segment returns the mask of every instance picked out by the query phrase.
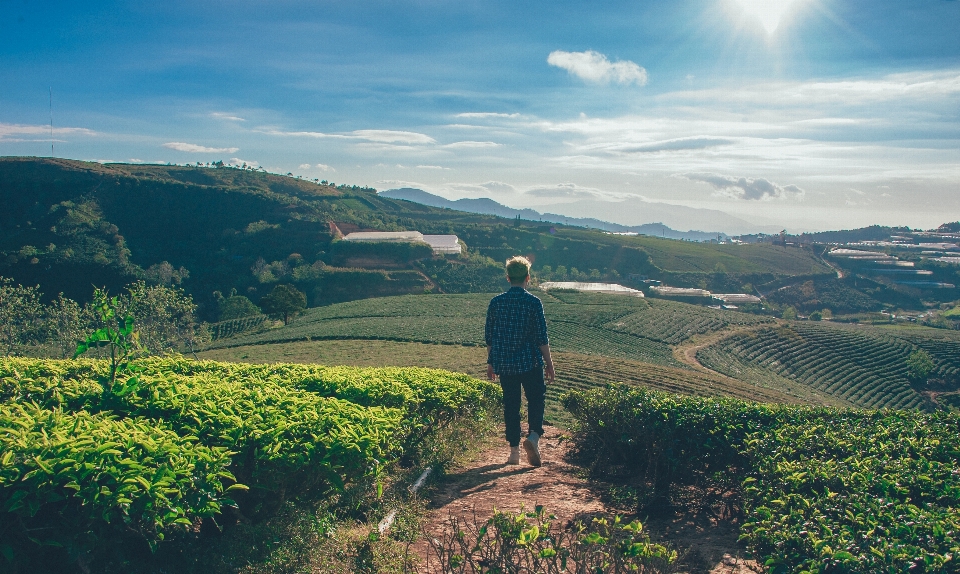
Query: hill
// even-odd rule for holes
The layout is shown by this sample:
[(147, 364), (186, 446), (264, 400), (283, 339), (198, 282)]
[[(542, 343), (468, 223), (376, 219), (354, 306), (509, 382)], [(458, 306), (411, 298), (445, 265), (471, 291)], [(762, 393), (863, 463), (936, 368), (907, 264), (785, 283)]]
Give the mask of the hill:
[[(624, 225), (594, 218), (571, 217), (553, 213), (542, 213), (529, 208), (517, 209), (506, 206), (488, 198), (449, 200), (416, 188), (400, 188), (381, 191), (379, 196), (409, 201), (425, 205), (480, 214), (494, 215), (507, 218), (518, 218), (533, 221), (541, 221), (588, 228), (619, 233), (634, 233), (672, 239), (679, 239), (693, 241), (709, 241), (720, 236), (727, 238), (725, 233), (706, 231), (678, 231), (658, 222), (639, 225)], [(742, 225), (750, 225), (746, 222), (738, 222)]]
[[(248, 169), (221, 167), (102, 164), (57, 159), (0, 157), (0, 198), (5, 208), (0, 216), (0, 274), (26, 285), (39, 285), (48, 299), (61, 292), (74, 299), (86, 300), (94, 284), (115, 290), (135, 279), (181, 285), (199, 303), (201, 316), (210, 322), (219, 319), (216, 292), (244, 294), (256, 302), (278, 283), (291, 283), (308, 295), (308, 305), (316, 306), (369, 297), (411, 293), (490, 292), (502, 288), (500, 261), (521, 252), (534, 259), (534, 271), (544, 279), (638, 281), (643, 278), (660, 279), (679, 286), (706, 286), (717, 291), (739, 290), (743, 286), (795, 280), (832, 273), (810, 249), (760, 245), (713, 245), (648, 237), (625, 237), (582, 228), (467, 213), (381, 197), (375, 189), (310, 181)], [(389, 252), (358, 268), (341, 268), (339, 232), (359, 229), (412, 230), (433, 234), (456, 233), (468, 248), (463, 256), (409, 261)]]

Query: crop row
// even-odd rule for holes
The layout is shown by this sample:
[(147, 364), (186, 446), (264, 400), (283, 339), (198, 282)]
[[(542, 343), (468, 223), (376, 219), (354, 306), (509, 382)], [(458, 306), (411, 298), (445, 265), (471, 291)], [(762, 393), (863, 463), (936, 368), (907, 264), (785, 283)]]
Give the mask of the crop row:
[(909, 408), (921, 405), (921, 398), (910, 386), (905, 362), (914, 347), (905, 342), (832, 327), (797, 324), (790, 327), (770, 328), (736, 335), (722, 340), (713, 346), (714, 353), (701, 351), (698, 355), (704, 365), (713, 368), (711, 361), (727, 353), (748, 364), (757, 366), (789, 379), (860, 406), (875, 408), (882, 407)]
[(702, 488), (704, 492), (733, 489), (743, 497), (745, 518), (741, 536), (754, 556), (772, 572), (959, 572), (960, 564), (956, 560), (960, 542), (960, 414), (911, 411), (881, 411), (758, 404), (732, 399), (685, 397), (616, 385), (607, 388), (569, 394), (563, 402), (582, 426), (577, 438), (583, 452), (594, 458), (593, 469), (609, 473), (616, 469), (656, 496), (667, 496), (679, 486)]
[[(770, 321), (765, 318), (741, 313), (720, 311), (666, 301), (649, 301), (638, 298), (565, 292), (537, 293), (542, 298), (552, 344), (557, 350), (627, 359), (681, 367), (672, 356), (669, 346), (693, 335), (737, 325), (751, 325)], [(392, 297), (350, 302), (312, 310), (288, 327), (216, 342), (214, 347), (283, 342), (310, 339), (374, 339), (462, 345), (484, 345), (483, 329), (490, 294), (428, 295)]]
[(756, 325), (773, 322), (766, 317), (731, 311), (723, 311), (664, 300), (650, 300), (648, 308), (617, 318), (604, 326), (609, 329), (641, 336), (671, 344), (677, 344), (695, 335), (721, 330), (733, 326), (743, 326)]
[[(8, 429), (37, 427), (33, 420), (53, 420), (60, 416), (105, 425), (127, 423), (169, 434), (172, 448), (193, 449), (180, 457), (199, 468), (217, 461), (220, 466), (203, 476), (239, 481), (232, 498), (247, 518), (269, 517), (284, 500), (304, 494), (325, 495), (360, 488), (401, 455), (414, 455), (421, 438), (458, 416), (481, 417), (497, 394), (497, 387), (462, 375), (427, 369), (371, 369), (293, 365), (256, 366), (175, 359), (144, 359), (134, 364), (142, 383), (124, 396), (103, 389), (98, 381), (108, 368), (105, 362), (92, 360), (60, 361), (20, 359), (0, 359), (0, 404), (4, 410), (5, 437), (13, 436)], [(79, 494), (95, 492), (99, 473), (61, 473), (57, 464), (74, 465), (104, 444), (104, 440), (76, 444), (81, 457), (53, 454), (45, 464), (59, 473), (49, 488), (58, 495), (28, 509), (41, 523), (57, 518), (56, 504), (77, 504), (89, 510), (90, 502)], [(44, 527), (20, 521), (0, 533), (0, 546), (17, 549), (20, 539), (32, 538), (42, 543), (59, 541), (45, 538)], [(134, 473), (121, 479), (128, 485), (158, 480), (157, 474), (136, 449), (125, 448), (127, 469)], [(157, 543), (168, 530), (186, 527), (206, 515), (191, 509), (182, 516), (172, 514), (153, 531), (140, 530), (146, 542)], [(37, 457), (16, 455), (6, 443), (0, 460), (26, 476)], [(183, 498), (198, 497), (224, 505), (223, 490), (198, 490), (186, 484)], [(21, 441), (25, 453), (41, 447), (48, 434), (44, 427)], [(106, 536), (77, 546), (77, 553), (93, 554), (115, 540)], [(18, 509), (8, 501), (19, 495), (8, 485), (2, 485), (0, 514)], [(119, 513), (131, 503), (124, 496), (104, 501)], [(134, 520), (148, 520), (136, 506)], [(114, 525), (108, 512), (95, 515)]]

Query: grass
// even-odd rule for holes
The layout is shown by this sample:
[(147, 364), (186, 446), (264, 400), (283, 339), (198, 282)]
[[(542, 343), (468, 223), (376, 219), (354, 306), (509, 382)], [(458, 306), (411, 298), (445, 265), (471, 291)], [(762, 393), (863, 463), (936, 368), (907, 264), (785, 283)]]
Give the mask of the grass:
[[(558, 351), (553, 354), (558, 380), (548, 388), (546, 417), (554, 425), (567, 428), (572, 421), (557, 400), (563, 392), (573, 389), (584, 389), (619, 382), (665, 391), (702, 396), (728, 396), (765, 402), (792, 403), (835, 404), (830, 398), (812, 393), (800, 394), (806, 387), (781, 391), (738, 380), (715, 376), (695, 371), (619, 358)], [(379, 340), (325, 340), (321, 341), (304, 341), (214, 349), (200, 353), (202, 359), (235, 362), (268, 363), (294, 363), (359, 366), (415, 366), (444, 369), (483, 378), (486, 371), (486, 349), (482, 347), (432, 344)]]

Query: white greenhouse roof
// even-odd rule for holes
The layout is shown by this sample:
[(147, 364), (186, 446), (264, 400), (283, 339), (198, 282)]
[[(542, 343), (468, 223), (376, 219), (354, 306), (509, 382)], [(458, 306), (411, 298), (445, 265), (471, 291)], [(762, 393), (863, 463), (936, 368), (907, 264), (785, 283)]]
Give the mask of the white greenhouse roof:
[(544, 282), (540, 284), (540, 288), (544, 290), (557, 289), (569, 289), (583, 292), (600, 293), (620, 295), (625, 295), (637, 297), (644, 297), (643, 293), (638, 290), (622, 286), (618, 284), (604, 283), (572, 282)]
[(422, 240), (433, 248), (434, 253), (461, 253), (461, 247), (457, 235), (423, 235)]

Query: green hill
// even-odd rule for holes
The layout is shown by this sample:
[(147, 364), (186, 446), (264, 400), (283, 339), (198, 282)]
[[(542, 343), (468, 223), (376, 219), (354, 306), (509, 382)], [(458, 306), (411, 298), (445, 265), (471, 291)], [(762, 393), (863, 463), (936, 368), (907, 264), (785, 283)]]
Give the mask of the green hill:
[[(540, 278), (563, 280), (611, 280), (630, 284), (645, 276), (679, 286), (704, 286), (719, 291), (738, 291), (745, 286), (804, 279), (831, 273), (810, 250), (768, 245), (712, 245), (641, 236), (625, 237), (579, 228), (464, 213), (381, 197), (371, 188), (327, 184), (248, 169), (220, 167), (101, 164), (68, 160), (8, 157), (0, 159), (0, 274), (23, 284), (38, 284), (49, 298), (60, 292), (80, 301), (90, 296), (92, 283), (116, 290), (135, 278), (180, 283), (196, 299), (206, 320), (218, 319), (213, 291), (236, 292), (257, 301), (278, 282), (292, 283), (308, 295), (310, 307), (361, 298), (431, 291), (435, 293), (491, 292), (502, 288), (500, 261), (519, 252), (533, 257)], [(456, 234), (469, 247), (465, 255), (410, 261), (396, 254), (382, 254), (391, 261), (366, 263), (362, 268), (347, 269), (337, 233), (351, 229), (415, 230), (430, 234)]]

